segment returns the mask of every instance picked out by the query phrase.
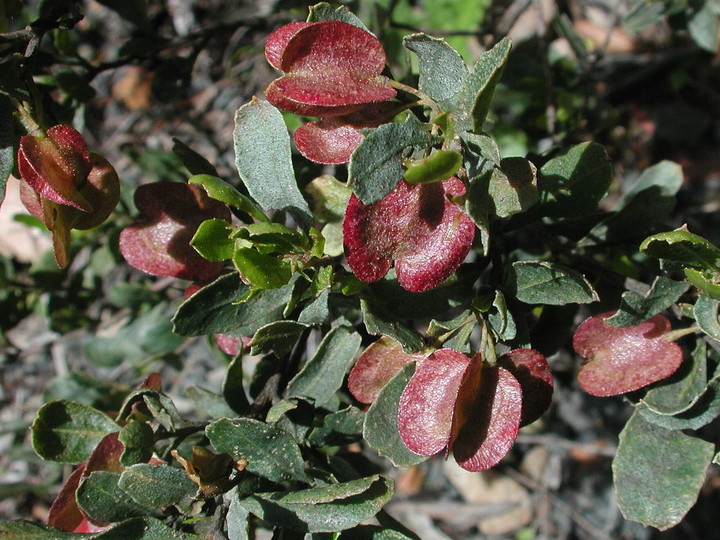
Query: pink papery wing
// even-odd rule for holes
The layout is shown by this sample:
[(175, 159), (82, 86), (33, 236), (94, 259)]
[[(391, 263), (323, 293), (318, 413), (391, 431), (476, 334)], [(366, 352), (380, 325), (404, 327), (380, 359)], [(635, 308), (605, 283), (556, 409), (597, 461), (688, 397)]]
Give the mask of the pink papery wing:
[[(382, 46), (376, 37), (360, 28), (340, 21), (324, 21), (319, 23), (309, 24), (293, 32), (291, 28), (277, 38), (277, 46), (272, 41), (270, 58), (274, 66), (277, 62), (277, 49), (283, 47), (278, 67), (286, 75), (270, 83), (265, 93), (268, 100), (277, 107), (298, 114), (320, 116), (324, 117), (345, 114), (356, 110), (364, 104), (389, 100), (396, 96), (396, 91), (387, 84), (387, 79), (381, 75), (386, 59)], [(290, 39), (284, 41), (291, 32)]]
[(87, 212), (92, 211), (92, 205), (78, 192), (91, 168), (90, 155), (88, 148), (81, 134), (69, 125), (57, 125), (47, 130), (45, 138), (27, 135), (20, 139), (18, 151), (18, 170), (23, 179), (41, 196), (57, 203), (71, 206)]
[(456, 419), (453, 423), (453, 433), (452, 452), (459, 466), (470, 471), (481, 471), (489, 469), (499, 463), (512, 447), (517, 436), (520, 424), (522, 408), (522, 392), (519, 381), (508, 371), (496, 366), (487, 366), (480, 369), (478, 374), (463, 382), (462, 389), (457, 401)]
[(292, 22), (281, 27), (277, 30), (270, 34), (267, 40), (265, 48), (265, 56), (269, 63), (276, 69), (281, 70), (281, 58), (289, 40), (301, 29), (312, 24), (308, 22)]
[(82, 463), (72, 472), (63, 485), (60, 492), (51, 505), (48, 516), (48, 525), (70, 532), (75, 531), (86, 519), (78, 507), (75, 496), (76, 491), (85, 470), (86, 463)]
[(348, 377), (348, 389), (355, 398), (362, 403), (369, 404), (373, 403), (381, 389), (408, 363), (422, 360), (427, 356), (427, 352), (411, 353), (405, 353), (398, 342), (387, 336), (383, 336), (367, 347), (360, 356), (353, 367)]
[(460, 195), (464, 193), (464, 186), (461, 181), (454, 177), (442, 182), (412, 185), (403, 180), (380, 201), (365, 205), (353, 194), (349, 200), (343, 226), (345, 250), (348, 263), (358, 279), (369, 282), (379, 280), (386, 274), (394, 260), (399, 284), (411, 292), (421, 292), (437, 286), (454, 272), (466, 257), (471, 247), (475, 232), (475, 224), (459, 207), (448, 200), (445, 195)]
[(398, 415), (398, 427), (401, 438), (409, 450), (419, 455), (428, 456), (436, 454), (447, 447), (451, 434), (453, 414), (463, 375), (470, 364), (470, 358), (452, 349), (440, 349), (431, 354), (420, 363), (400, 397)]
[(313, 162), (325, 164), (340, 164), (349, 161), (351, 154), (364, 138), (362, 132), (356, 128), (346, 124), (335, 118), (330, 118), (305, 124), (296, 130), (293, 136), (296, 146), (302, 155)]
[(229, 220), (231, 215), (227, 206), (207, 196), (201, 187), (182, 183), (170, 182), (160, 182), (139, 186), (135, 193), (135, 202), (140, 212), (139, 222), (124, 229), (120, 235), (120, 250), (129, 264), (152, 275), (169, 276), (196, 281), (206, 282), (220, 274), (223, 263), (208, 261), (200, 256), (189, 243), (199, 225), (205, 220), (213, 218)]
[(621, 394), (635, 390), (668, 377), (678, 369), (682, 362), (683, 354), (681, 349), (677, 344), (666, 339), (665, 334), (671, 330), (671, 324), (667, 318), (659, 314), (638, 325), (626, 327), (614, 327), (605, 323), (604, 319), (614, 314), (610, 312), (594, 316), (586, 320), (579, 326), (574, 335), (573, 344), (575, 351), (591, 361), (582, 367), (578, 375), (578, 382), (583, 389), (590, 394), (598, 396), (608, 396)]
[(523, 397), (521, 426), (527, 425), (535, 421), (547, 410), (551, 403), (553, 391), (553, 380), (550, 368), (544, 356), (537, 351), (530, 349), (515, 349), (498, 358), (498, 365), (508, 370), (517, 379), (521, 386)]

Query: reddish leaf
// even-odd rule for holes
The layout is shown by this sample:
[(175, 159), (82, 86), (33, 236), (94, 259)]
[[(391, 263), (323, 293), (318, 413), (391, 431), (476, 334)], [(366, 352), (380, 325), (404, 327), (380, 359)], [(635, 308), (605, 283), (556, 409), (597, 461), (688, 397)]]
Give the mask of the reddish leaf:
[(419, 455), (428, 456), (438, 453), (447, 447), (451, 434), (453, 414), (463, 376), (471, 361), (468, 357), (452, 349), (440, 349), (423, 360), (418, 366), (402, 394), (399, 402), (398, 417), (398, 427), (401, 438), (409, 450)]
[(139, 269), (150, 274), (199, 281), (207, 281), (217, 276), (222, 268), (222, 263), (208, 261), (200, 256), (189, 243), (198, 227), (203, 221), (213, 218), (230, 220), (230, 210), (223, 204), (207, 196), (201, 187), (182, 183), (168, 182), (160, 182), (139, 186), (135, 193), (135, 202), (141, 214), (137, 223), (124, 229), (120, 235), (120, 249), (127, 262)]
[(553, 389), (553, 380), (549, 365), (543, 355), (533, 349), (516, 349), (504, 355), (498, 359), (498, 365), (508, 370), (520, 383), (523, 397), (521, 426), (527, 425), (538, 419), (549, 407), (552, 399)]
[(472, 384), (463, 382), (463, 389), (459, 395), (456, 416), (457, 420), (453, 422), (453, 441), (451, 446), (456, 462), (463, 468), (470, 471), (480, 471), (489, 469), (501, 461), (513, 445), (519, 430), (522, 407), (522, 393), (520, 383), (509, 371), (497, 366), (486, 366), (481, 369), (475, 368), (478, 373), (473, 378)]
[(461, 181), (453, 177), (445, 181), (428, 184), (409, 184), (403, 180), (380, 201), (365, 205), (353, 194), (349, 200), (343, 227), (345, 250), (348, 263), (358, 279), (369, 282), (377, 281), (385, 275), (394, 261), (399, 284), (411, 292), (421, 292), (437, 286), (456, 270), (469, 252), (475, 233), (474, 223), (459, 207), (448, 200), (447, 195), (464, 195), (465, 189)]
[(574, 334), (573, 345), (576, 352), (591, 360), (581, 368), (577, 380), (584, 391), (597, 396), (609, 396), (629, 392), (666, 378), (673, 374), (680, 366), (683, 356), (681, 348), (675, 343), (667, 340), (664, 335), (671, 330), (671, 325), (667, 318), (659, 314), (636, 326), (624, 327), (614, 327), (605, 323), (604, 319), (614, 314), (610, 312), (591, 317), (580, 325)]
[(414, 361), (420, 361), (427, 356), (427, 352), (411, 353), (413, 354), (403, 352), (402, 347), (398, 342), (387, 336), (383, 336), (366, 348), (357, 360), (348, 377), (348, 389), (355, 398), (362, 403), (369, 404), (373, 403), (381, 389), (406, 365)]
[(86, 211), (92, 211), (92, 206), (77, 190), (84, 182), (91, 168), (90, 154), (82, 135), (69, 125), (57, 125), (47, 130), (45, 136), (26, 135), (20, 139), (18, 151), (18, 169), (22, 178), (41, 196), (57, 203), (71, 206)]
[(386, 59), (381, 43), (371, 34), (355, 26), (339, 21), (324, 21), (316, 23), (296, 23), (290, 28), (281, 28), (275, 37), (271, 36), (266, 47), (266, 55), (271, 64), (284, 72), (284, 76), (272, 82), (267, 88), (265, 93), (268, 100), (277, 107), (299, 114), (322, 117), (346, 114), (360, 108), (365, 104), (392, 99), (397, 94), (387, 83), (387, 79), (381, 75)]

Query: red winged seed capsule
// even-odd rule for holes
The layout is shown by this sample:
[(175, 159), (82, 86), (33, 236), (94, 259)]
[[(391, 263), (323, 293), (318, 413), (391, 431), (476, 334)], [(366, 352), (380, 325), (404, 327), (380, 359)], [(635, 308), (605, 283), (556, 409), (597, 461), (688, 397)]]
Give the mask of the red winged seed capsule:
[(366, 104), (385, 101), (396, 97), (396, 91), (388, 85), (387, 78), (381, 75), (386, 59), (382, 46), (375, 36), (360, 28), (340, 21), (325, 21), (314, 23), (293, 23), (280, 28), (269, 37), (266, 46), (266, 56), (271, 65), (285, 74), (266, 87), (265, 95), (269, 102), (281, 109), (298, 114), (322, 117), (344, 115), (363, 108)]
[(122, 230), (119, 240), (120, 250), (127, 262), (136, 268), (150, 274), (160, 276), (169, 276), (201, 282), (206, 282), (215, 277), (221, 272), (223, 263), (209, 261), (200, 256), (189, 243), (202, 221), (213, 218), (230, 220), (230, 211), (226, 205), (208, 197), (202, 187), (176, 182), (160, 182), (138, 186), (134, 199), (140, 215), (136, 223)]
[(420, 455), (429, 456), (445, 450), (446, 454), (451, 452), (460, 466), (471, 471), (487, 470), (500, 462), (514, 444), (520, 425), (523, 396), (519, 381), (507, 370), (497, 366), (484, 366), (481, 355), (475, 355), (472, 359), (452, 349), (440, 349), (421, 361), (402, 394), (399, 404), (398, 417), (398, 427), (401, 438), (410, 451)]
[(119, 179), (113, 167), (102, 156), (90, 152), (79, 132), (67, 125), (58, 125), (48, 130), (45, 136), (27, 135), (21, 138), (18, 151), (18, 168), (21, 174), (20, 197), (28, 212), (44, 223), (52, 234), (55, 257), (59, 267), (63, 268), (70, 263), (70, 229), (89, 229), (101, 225), (112, 212), (119, 201), (120, 191)]
[(459, 179), (454, 177), (442, 182), (411, 185), (403, 180), (381, 200), (365, 205), (353, 194), (349, 200), (343, 226), (345, 252), (349, 266), (360, 280), (371, 282), (381, 279), (394, 263), (399, 284), (411, 292), (422, 292), (437, 286), (454, 272), (467, 256), (474, 238), (475, 226), (469, 216), (458, 206), (449, 201), (447, 195), (458, 196), (465, 194), (465, 187)]
[(371, 104), (356, 112), (347, 115), (325, 118), (307, 123), (297, 129), (293, 136), (297, 148), (304, 157), (317, 163), (328, 164), (339, 164), (348, 162), (352, 153), (364, 138), (362, 128), (374, 128), (391, 120), (397, 104), (393, 102), (385, 102)]
[(666, 378), (673, 374), (681, 365), (683, 357), (682, 349), (677, 344), (666, 339), (665, 336), (672, 328), (667, 318), (659, 314), (644, 322), (634, 326), (624, 327), (614, 327), (605, 323), (605, 319), (614, 313), (608, 312), (588, 318), (577, 329), (573, 338), (573, 346), (576, 352), (590, 360), (578, 372), (578, 384), (588, 393), (597, 396), (608, 396), (626, 393), (643, 387)]
[(92, 166), (88, 148), (81, 134), (69, 125), (58, 125), (51, 128), (42, 136), (30, 135), (23, 136), (20, 140), (18, 150), (18, 170), (24, 181), (42, 197), (57, 203), (67, 205), (88, 212), (93, 210), (92, 206), (79, 191), (82, 187)]

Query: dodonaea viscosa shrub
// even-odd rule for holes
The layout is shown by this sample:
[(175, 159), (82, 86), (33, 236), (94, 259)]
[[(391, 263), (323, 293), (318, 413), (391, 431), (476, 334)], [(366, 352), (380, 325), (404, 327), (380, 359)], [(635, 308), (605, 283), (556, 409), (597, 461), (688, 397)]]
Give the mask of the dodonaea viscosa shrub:
[[(188, 147), (175, 149), (189, 173), (187, 182), (149, 182), (134, 190), (138, 215), (119, 232), (118, 248), (128, 263), (146, 274), (175, 278), (186, 292), (171, 321), (178, 336), (214, 336), (229, 357), (221, 389), (191, 388), (197, 418), (182, 415), (154, 373), (109, 411), (65, 399), (43, 405), (31, 429), (35, 451), (43, 458), (77, 466), (51, 508), (49, 526), (16, 521), (0, 524), (2, 533), (63, 538), (80, 531), (126, 538), (241, 538), (262, 525), (276, 534), (335, 533), (415, 538), (414, 534), (386, 516), (382, 508), (393, 495), (393, 480), (357, 456), (358, 444), (400, 466), (413, 466), (439, 453), (473, 472), (513, 463), (513, 448), (520, 429), (553, 408), (553, 354), (572, 341), (578, 354), (578, 384), (592, 395), (625, 395), (634, 412), (624, 429), (613, 465), (619, 505), (627, 517), (663, 529), (678, 523), (695, 501), (716, 446), (694, 433), (720, 415), (716, 356), (707, 345), (720, 338), (717, 248), (685, 228), (659, 233), (682, 179), (678, 166), (665, 161), (647, 169), (619, 198), (605, 199), (614, 173), (603, 147), (590, 141), (526, 157), (502, 155), (488, 118), (512, 48), (509, 38), (501, 39), (470, 67), (447, 42), (418, 32), (404, 37), (403, 46), (416, 59), (417, 72), (402, 80), (394, 79), (381, 41), (351, 12), (318, 3), (305, 21), (284, 25), (268, 36), (264, 55), (280, 74), (265, 90), (265, 99), (255, 97), (235, 111), (233, 141), (238, 177), (220, 177), (214, 167)], [(70, 263), (69, 229), (98, 226), (109, 217), (118, 199), (117, 177), (104, 159), (91, 153), (79, 132), (65, 124), (43, 130), (33, 79), (23, 75), (27, 58), (17, 54), (4, 61), (21, 75), (3, 85), (2, 104), (9, 104), (24, 133), (11, 137), (29, 211), (52, 231), (58, 264)], [(668, 273), (628, 291), (604, 282), (609, 273), (621, 281), (635, 274), (631, 261), (646, 269), (658, 258)], [(312, 162), (333, 165), (315, 178), (294, 150)], [(291, 114), (300, 125), (291, 138), (286, 122)], [(137, 340), (152, 351), (152, 336)]]

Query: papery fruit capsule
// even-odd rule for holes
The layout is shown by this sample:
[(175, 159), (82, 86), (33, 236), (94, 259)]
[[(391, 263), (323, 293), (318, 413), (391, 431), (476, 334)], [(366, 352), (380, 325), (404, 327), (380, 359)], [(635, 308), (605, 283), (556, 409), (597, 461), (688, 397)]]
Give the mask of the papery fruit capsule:
[(42, 197), (57, 203), (67, 205), (88, 212), (92, 211), (92, 204), (78, 191), (83, 187), (92, 166), (89, 150), (81, 134), (69, 125), (57, 125), (47, 130), (45, 134), (24, 136), (20, 139), (18, 151), (18, 169), (23, 180)]

